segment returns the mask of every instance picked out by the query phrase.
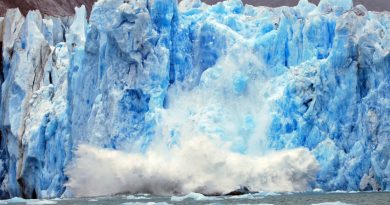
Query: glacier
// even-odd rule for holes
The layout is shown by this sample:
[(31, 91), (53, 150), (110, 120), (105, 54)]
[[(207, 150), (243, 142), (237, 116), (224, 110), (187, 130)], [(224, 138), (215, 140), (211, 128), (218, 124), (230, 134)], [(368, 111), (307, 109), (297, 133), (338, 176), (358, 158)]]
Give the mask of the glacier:
[[(10, 9), (0, 20), (0, 40), (2, 47), (1, 97), (0, 124), (1, 131), (0, 170), (0, 197), (51, 198), (83, 195), (80, 191), (96, 186), (96, 181), (103, 180), (106, 188), (85, 195), (146, 191), (164, 194), (166, 190), (149, 189), (162, 186), (161, 182), (169, 182), (175, 193), (207, 192), (205, 186), (212, 185), (212, 191), (220, 191), (217, 184), (229, 181), (229, 187), (250, 185), (258, 191), (353, 190), (390, 190), (390, 75), (386, 74), (390, 66), (390, 12), (370, 12), (361, 5), (354, 6), (352, 0), (322, 0), (317, 7), (306, 0), (301, 0), (297, 6), (273, 8), (245, 5), (239, 0), (229, 0), (209, 6), (198, 0), (182, 0), (179, 5), (175, 0), (98, 0), (88, 20), (85, 7), (77, 8), (74, 17), (58, 17), (42, 16), (39, 11), (31, 11), (24, 17), (18, 9)], [(256, 181), (257, 172), (262, 177), (272, 173), (286, 181)], [(232, 172), (223, 173), (224, 179), (206, 173), (223, 168)], [(125, 168), (140, 172), (132, 178), (126, 178)], [(183, 182), (195, 176), (208, 176), (192, 183)], [(145, 184), (137, 178), (143, 174), (149, 178)], [(127, 189), (129, 185), (136, 182), (139, 189)], [(171, 171), (182, 170), (180, 177)], [(185, 184), (175, 184), (176, 177)], [(303, 182), (298, 187), (289, 182)], [(251, 177), (242, 178), (240, 173)]]

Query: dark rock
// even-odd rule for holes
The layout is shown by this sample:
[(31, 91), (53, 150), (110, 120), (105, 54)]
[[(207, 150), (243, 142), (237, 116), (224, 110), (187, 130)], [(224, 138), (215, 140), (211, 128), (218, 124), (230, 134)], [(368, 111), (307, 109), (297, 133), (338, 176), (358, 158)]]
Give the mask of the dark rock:
[(251, 192), (247, 187), (243, 186), (244, 187), (240, 187), (240, 188), (226, 194), (224, 195), (229, 196), (234, 196), (239, 195), (250, 194)]
[(29, 10), (39, 10), (43, 14), (53, 16), (70, 16), (74, 15), (74, 8), (77, 6), (85, 5), (88, 12), (90, 12), (93, 4), (96, 0), (38, 0), (40, 1), (32, 0), (0, 0), (0, 16), (4, 16), (7, 9), (14, 8), (19, 8), (21, 12), (25, 15), (27, 14)]

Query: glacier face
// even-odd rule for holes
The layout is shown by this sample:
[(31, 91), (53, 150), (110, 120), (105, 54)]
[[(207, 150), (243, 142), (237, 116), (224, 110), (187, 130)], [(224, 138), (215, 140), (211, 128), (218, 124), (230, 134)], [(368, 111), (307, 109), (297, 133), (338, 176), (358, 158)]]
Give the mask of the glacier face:
[(66, 18), (42, 17), (38, 11), (32, 11), (24, 18), (18, 10), (9, 10), (4, 18), (0, 19), (3, 50), (2, 61), (1, 114), (0, 197), (4, 198), (16, 196), (33, 197), (57, 197), (67, 193), (65, 183), (69, 182), (68, 165), (74, 163), (74, 151), (81, 144), (131, 153), (147, 153), (158, 145), (173, 149), (192, 137), (200, 136), (225, 142), (232, 152), (242, 155), (263, 155), (275, 151), (305, 147), (314, 155), (320, 166), (314, 181), (310, 182), (309, 188), (321, 188), (325, 190), (390, 190), (389, 94), (390, 42), (390, 16), (388, 12), (378, 13), (368, 11), (360, 5), (354, 7), (351, 0), (322, 0), (318, 7), (304, 0), (295, 7), (272, 8), (244, 6), (240, 0), (231, 0), (209, 6), (195, 0), (184, 0), (178, 6), (175, 0), (130, 0), (101, 0), (95, 3), (88, 23), (85, 8), (77, 8), (75, 16)]

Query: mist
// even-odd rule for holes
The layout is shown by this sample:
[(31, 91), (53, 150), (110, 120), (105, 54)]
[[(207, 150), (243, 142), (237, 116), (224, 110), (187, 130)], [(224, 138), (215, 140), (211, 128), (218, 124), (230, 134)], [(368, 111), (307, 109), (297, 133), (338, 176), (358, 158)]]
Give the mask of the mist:
[[(292, 191), (305, 191), (309, 188), (308, 183), (314, 180), (318, 169), (318, 165), (315, 158), (307, 149), (303, 148), (275, 152), (267, 149), (267, 132), (272, 111), (270, 107), (274, 100), (281, 94), (281, 90), (275, 90), (271, 81), (266, 81), (267, 75), (263, 63), (250, 52), (243, 53), (238, 51), (243, 48), (232, 46), (231, 50), (238, 50), (221, 58), (216, 65), (201, 73), (195, 68), (192, 73), (188, 74), (191, 79), (185, 84), (178, 84), (170, 88), (167, 95), (166, 108), (158, 111), (159, 115), (155, 136), (146, 153), (133, 153), (104, 149), (87, 145), (81, 145), (76, 152), (75, 163), (68, 167), (66, 173), (70, 179), (67, 188), (78, 197), (87, 196), (112, 195), (122, 193), (147, 193), (159, 195), (179, 195), (195, 192), (205, 194), (223, 194), (245, 186), (256, 191), (287, 192)], [(199, 85), (192, 88), (194, 82)], [(252, 43), (248, 42), (249, 48)]]
[(84, 197), (127, 193), (131, 194), (140, 193), (147, 193), (159, 195), (179, 195), (194, 192), (206, 194), (223, 194), (243, 186), (247, 186), (252, 190), (277, 192), (300, 191), (306, 191), (308, 183), (315, 179), (315, 175), (318, 168), (316, 161), (307, 149), (298, 149), (273, 153), (263, 157), (257, 157), (238, 154), (219, 148), (209, 140), (204, 138), (196, 138), (186, 142), (182, 146), (173, 149), (167, 153), (163, 153), (156, 151), (149, 152), (145, 155), (124, 153), (119, 151), (107, 150), (84, 145), (79, 147), (75, 163), (69, 167), (66, 173), (71, 178), (67, 186), (77, 197)]

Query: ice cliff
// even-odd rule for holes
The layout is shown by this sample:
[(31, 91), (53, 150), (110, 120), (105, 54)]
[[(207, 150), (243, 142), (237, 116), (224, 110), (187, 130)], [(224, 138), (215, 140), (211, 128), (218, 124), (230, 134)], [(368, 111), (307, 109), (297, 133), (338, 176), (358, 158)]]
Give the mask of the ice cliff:
[[(161, 186), (155, 182), (171, 182), (174, 175), (160, 176), (158, 170), (172, 172), (172, 167), (182, 170), (194, 158), (195, 168), (181, 175), (184, 181), (196, 176), (196, 172), (224, 173), (231, 186), (249, 185), (260, 190), (263, 183), (265, 190), (309, 190), (313, 188), (328, 190), (390, 190), (390, 13), (369, 12), (361, 5), (353, 6), (352, 0), (322, 0), (318, 6), (303, 0), (296, 6), (275, 8), (244, 6), (240, 0), (230, 0), (210, 6), (195, 0), (185, 0), (178, 5), (175, 0), (99, 0), (94, 6), (88, 22), (85, 7), (77, 8), (75, 17), (43, 17), (38, 11), (30, 11), (25, 18), (17, 9), (8, 10), (4, 18), (0, 18), (0, 41), (2, 45), (1, 99), (0, 122), (1, 131), (0, 170), (0, 198), (19, 196), (33, 198), (71, 196), (85, 184), (93, 186), (90, 181), (105, 179), (105, 188), (120, 192), (133, 191), (157, 191), (147, 188)], [(201, 175), (205, 179), (196, 181), (201, 187), (173, 184), (174, 191), (204, 191), (219, 176)], [(140, 172), (127, 183), (138, 183), (139, 189), (127, 190), (124, 180), (106, 169), (121, 170), (120, 166)], [(270, 181), (285, 176), (288, 188), (272, 189)], [(279, 158), (271, 158), (277, 166), (260, 157), (282, 153)], [(150, 164), (155, 161), (172, 165), (167, 167)], [(208, 159), (214, 164), (208, 171), (206, 163)], [(252, 177), (241, 181), (241, 174)], [(251, 175), (250, 170), (258, 171), (259, 175)], [(256, 176), (265, 177), (257, 184)], [(293, 182), (307, 182), (296, 187)], [(89, 177), (100, 170), (104, 170), (94, 177)], [(109, 150), (120, 150), (120, 155)], [(274, 172), (274, 178), (265, 178)], [(128, 161), (138, 164), (125, 165)], [(78, 157), (83, 165), (77, 165)], [(183, 146), (187, 150), (176, 150)], [(85, 194), (106, 194), (102, 192)]]

